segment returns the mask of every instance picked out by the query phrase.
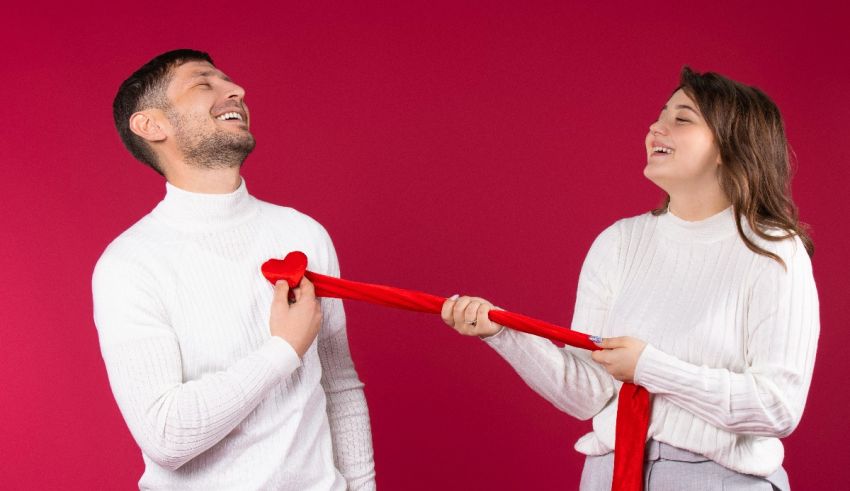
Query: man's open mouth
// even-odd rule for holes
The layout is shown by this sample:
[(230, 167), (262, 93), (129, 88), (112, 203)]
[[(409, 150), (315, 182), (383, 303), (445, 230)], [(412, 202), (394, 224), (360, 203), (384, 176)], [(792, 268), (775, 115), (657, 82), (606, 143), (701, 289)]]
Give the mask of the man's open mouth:
[(242, 115), (236, 112), (227, 112), (215, 118), (222, 121), (236, 120), (240, 121), (244, 121), (244, 119)]

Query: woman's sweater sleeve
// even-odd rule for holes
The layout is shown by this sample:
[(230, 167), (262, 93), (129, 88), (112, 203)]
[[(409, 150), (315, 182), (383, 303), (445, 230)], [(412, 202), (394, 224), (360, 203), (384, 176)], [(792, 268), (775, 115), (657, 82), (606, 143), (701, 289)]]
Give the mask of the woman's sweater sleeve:
[(819, 331), (819, 314), (818, 299), (810, 260), (799, 238), (778, 242), (775, 251), (785, 262), (787, 270), (774, 260), (768, 260), (754, 283), (747, 312), (745, 354), (747, 366), (740, 371), (691, 364), (647, 345), (638, 362), (635, 373), (636, 383), (718, 427), (731, 432), (766, 436), (783, 437), (791, 433), (800, 421), (811, 380)]
[(183, 382), (180, 346), (160, 300), (162, 291), (153, 274), (136, 261), (120, 259), (107, 251), (98, 263), (93, 276), (94, 316), (110, 384), (121, 412), (134, 438), (146, 455), (161, 466), (174, 470), (219, 442), (253, 410), (271, 389), (300, 365), (300, 360), (291, 346), (279, 337), (271, 337), (259, 348), (225, 370), (206, 375), (197, 380)]
[[(616, 386), (611, 376), (600, 366), (592, 361), (588, 351), (567, 346), (560, 348), (543, 338), (509, 329), (502, 329), (499, 333), (484, 340), (510, 363), (524, 381), (535, 391), (559, 409), (579, 419), (588, 419), (596, 415), (614, 396)], [(602, 232), (593, 243), (584, 262), (580, 275), (573, 321), (574, 328), (586, 333), (601, 336), (611, 303), (617, 271), (619, 244), (618, 230), (616, 224)]]

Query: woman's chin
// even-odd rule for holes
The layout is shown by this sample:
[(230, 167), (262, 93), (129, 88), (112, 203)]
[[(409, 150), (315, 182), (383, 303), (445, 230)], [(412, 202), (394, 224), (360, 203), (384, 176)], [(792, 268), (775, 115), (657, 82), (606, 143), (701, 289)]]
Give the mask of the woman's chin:
[(659, 168), (659, 165), (654, 163), (648, 163), (644, 169), (643, 173), (645, 177), (658, 187), (667, 190), (665, 185), (669, 180), (663, 171), (663, 169)]
[(656, 178), (660, 177), (659, 174), (661, 173), (659, 168), (657, 164), (655, 164), (648, 162), (643, 171), (644, 176), (648, 179), (654, 182)]

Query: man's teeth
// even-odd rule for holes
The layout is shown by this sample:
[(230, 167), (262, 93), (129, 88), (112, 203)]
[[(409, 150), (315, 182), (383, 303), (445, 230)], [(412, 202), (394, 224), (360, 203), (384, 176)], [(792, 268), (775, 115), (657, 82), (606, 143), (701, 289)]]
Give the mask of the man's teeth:
[(236, 119), (240, 121), (244, 121), (242, 115), (236, 112), (229, 112), (221, 115), (216, 118), (216, 119), (221, 120), (223, 121)]
[(652, 148), (653, 153), (657, 153), (661, 152), (662, 153), (671, 154), (673, 153), (673, 149), (665, 147), (657, 146), (653, 147)]

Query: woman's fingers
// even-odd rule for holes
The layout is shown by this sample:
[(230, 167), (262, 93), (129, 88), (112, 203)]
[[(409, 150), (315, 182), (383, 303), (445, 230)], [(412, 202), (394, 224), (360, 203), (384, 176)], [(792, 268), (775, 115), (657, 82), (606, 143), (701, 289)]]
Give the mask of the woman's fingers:
[(463, 318), (463, 311), (470, 301), (470, 297), (466, 296), (461, 296), (456, 300), (452, 310), (452, 324), (455, 329), (458, 329), (461, 324), (462, 326)]
[(454, 327), (453, 322), (453, 309), (456, 301), (459, 296), (456, 294), (446, 300), (443, 304), (441, 311), (441, 317), (444, 322), (448, 325)]
[(644, 341), (636, 338), (625, 336), (620, 337), (608, 338), (595, 343), (605, 349), (592, 352), (591, 356), (594, 361), (598, 363), (611, 375), (616, 379), (625, 382), (632, 382), (638, 361), (646, 345)]
[(449, 325), (462, 334), (469, 336), (489, 336), (498, 331), (502, 327), (490, 322), (489, 317), (489, 311), (494, 308), (490, 302), (480, 297), (459, 296), (455, 295), (447, 299), (444, 303), (441, 310), (441, 317), (445, 323)]
[(475, 300), (471, 300), (464, 312), (463, 319), (464, 325), (470, 328), (474, 328), (477, 324), (477, 319), (478, 313), (481, 308), (482, 304)]

